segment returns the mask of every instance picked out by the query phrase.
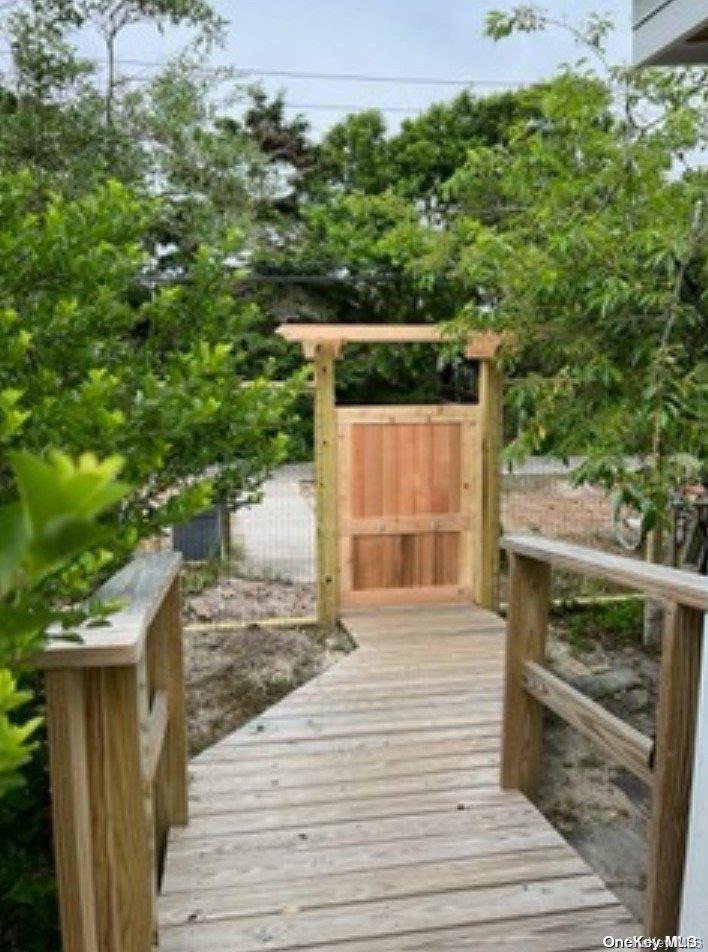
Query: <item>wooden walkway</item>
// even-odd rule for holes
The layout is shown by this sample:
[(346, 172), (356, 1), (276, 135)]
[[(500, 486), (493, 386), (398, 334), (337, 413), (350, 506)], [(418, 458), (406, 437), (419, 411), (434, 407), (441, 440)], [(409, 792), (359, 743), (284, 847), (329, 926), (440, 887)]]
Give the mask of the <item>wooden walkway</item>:
[(195, 759), (191, 764), (190, 826), (171, 833), (159, 910), (162, 952), (255, 952), (259, 950), (319, 949), (323, 952), (492, 952), (553, 952), (601, 949), (603, 937), (641, 934), (626, 910), (521, 793), (499, 791), (498, 771), (504, 629), (498, 616), (466, 606), (417, 606), (352, 611), (344, 621), (360, 647), (343, 661)]

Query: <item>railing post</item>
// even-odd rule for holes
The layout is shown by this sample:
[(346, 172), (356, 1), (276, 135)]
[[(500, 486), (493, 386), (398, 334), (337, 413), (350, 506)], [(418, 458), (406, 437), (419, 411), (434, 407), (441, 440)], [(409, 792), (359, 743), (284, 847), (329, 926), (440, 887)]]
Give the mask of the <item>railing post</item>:
[(541, 753), (542, 707), (523, 687), (522, 679), (524, 662), (528, 660), (543, 663), (545, 659), (545, 652), (550, 589), (550, 565), (511, 552), (510, 557), (510, 588), (507, 620), (505, 693), (501, 763), (501, 785), (503, 789), (518, 789), (530, 796), (537, 785)]
[(185, 693), (180, 590), (180, 578), (178, 574), (167, 595), (162, 609), (165, 614), (164, 636), (165, 642), (166, 666), (165, 688), (167, 692), (169, 717), (164, 750), (166, 769), (166, 794), (167, 820), (170, 825), (185, 826), (188, 821), (188, 799), (187, 776), (188, 754), (186, 724)]
[(60, 670), (48, 672), (45, 681), (47, 721), (51, 782), (55, 861), (63, 952), (99, 952), (94, 879), (92, 827), (85, 711), (87, 703), (83, 670)]
[(45, 670), (51, 790), (57, 878), (63, 952), (150, 952), (155, 943), (158, 854), (170, 825), (186, 821), (186, 751), (179, 588), (179, 560), (172, 554), (138, 559), (121, 569), (99, 592), (99, 598), (119, 599), (126, 604), (103, 627), (82, 629), (80, 642), (53, 639), (37, 657), (37, 665)]
[(149, 807), (150, 787), (143, 770), (146, 702), (144, 698), (144, 664), (106, 668), (102, 673), (105, 714), (105, 727), (100, 749), (92, 754), (98, 761), (103, 760), (108, 774), (108, 804), (96, 804), (96, 808), (107, 812), (112, 828), (114, 862), (112, 872), (117, 923), (118, 952), (141, 952), (151, 948), (156, 920), (154, 864), (154, 840), (151, 811)]
[(150, 697), (149, 723), (154, 726), (159, 705), (166, 699), (166, 722), (163, 741), (158, 723), (158, 733), (151, 737), (147, 759), (148, 767), (147, 772), (152, 788), (156, 854), (155, 873), (158, 882), (169, 830), (172, 825), (186, 825), (188, 818), (187, 757), (182, 634), (179, 576), (172, 583), (150, 627), (147, 644), (147, 651)]
[(687, 823), (690, 801), (703, 620), (703, 613), (696, 609), (671, 603), (667, 609), (663, 640), (659, 687), (652, 809), (649, 844), (645, 932), (647, 936), (660, 937), (677, 934), (686, 850)]

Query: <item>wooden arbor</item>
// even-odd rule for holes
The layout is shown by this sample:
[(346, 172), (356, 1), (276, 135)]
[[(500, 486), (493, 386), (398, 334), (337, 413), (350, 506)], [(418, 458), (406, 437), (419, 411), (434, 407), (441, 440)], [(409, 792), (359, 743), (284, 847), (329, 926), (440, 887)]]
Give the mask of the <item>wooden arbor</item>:
[(318, 616), (321, 624), (334, 624), (341, 606), (390, 602), (468, 599), (488, 608), (496, 607), (498, 596), (499, 479), (498, 464), (501, 424), (501, 379), (493, 361), (501, 339), (495, 333), (470, 334), (464, 345), (466, 357), (480, 361), (479, 405), (356, 407), (337, 408), (335, 397), (335, 363), (346, 343), (441, 343), (446, 339), (435, 325), (362, 325), (284, 324), (277, 331), (284, 339), (301, 343), (305, 358), (313, 362), (314, 380), (317, 537)]

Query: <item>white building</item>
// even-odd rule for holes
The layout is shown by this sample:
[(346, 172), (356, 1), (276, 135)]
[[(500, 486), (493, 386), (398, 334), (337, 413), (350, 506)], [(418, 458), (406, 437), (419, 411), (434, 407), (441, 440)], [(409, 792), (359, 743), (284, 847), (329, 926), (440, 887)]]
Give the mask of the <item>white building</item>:
[[(675, 65), (708, 64), (708, 0), (634, 0), (634, 60), (637, 65)], [(708, 674), (708, 620), (704, 629), (704, 645), (695, 755), (693, 784), (686, 865), (683, 888), (681, 931), (684, 936), (697, 936), (708, 942), (708, 808)]]
[(641, 65), (670, 65), (698, 63), (708, 63), (708, 0), (634, 0), (633, 34), (634, 38), (634, 62)]

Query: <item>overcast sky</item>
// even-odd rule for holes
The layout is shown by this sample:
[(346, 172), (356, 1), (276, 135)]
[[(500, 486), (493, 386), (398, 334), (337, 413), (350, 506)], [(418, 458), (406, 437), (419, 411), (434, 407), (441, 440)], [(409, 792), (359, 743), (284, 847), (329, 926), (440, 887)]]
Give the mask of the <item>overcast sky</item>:
[[(496, 81), (502, 89), (507, 82), (533, 80), (551, 73), (560, 63), (572, 61), (580, 55), (572, 40), (558, 30), (546, 35), (521, 36), (495, 44), (483, 36), (483, 21), (488, 9), (512, 9), (514, 0), (217, 0), (215, 6), (229, 22), (227, 47), (215, 55), (216, 61), (242, 68), (417, 77)], [(348, 82), (343, 80), (266, 77), (262, 82), (271, 93), (283, 88), (288, 101), (301, 108), (319, 133), (348, 110), (336, 106), (380, 107), (394, 126), (407, 114), (402, 109), (416, 110), (435, 100), (455, 95), (452, 87), (394, 82)], [(546, 0), (544, 5), (556, 15), (577, 23), (591, 11), (611, 14), (617, 25), (610, 49), (613, 61), (630, 60), (630, 0)], [(164, 36), (147, 27), (135, 27), (123, 35), (118, 56), (138, 60), (162, 60), (183, 45), (188, 35), (170, 29)], [(99, 54), (100, 48), (88, 37), (81, 42), (84, 52)], [(125, 66), (134, 74), (136, 67)]]

